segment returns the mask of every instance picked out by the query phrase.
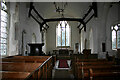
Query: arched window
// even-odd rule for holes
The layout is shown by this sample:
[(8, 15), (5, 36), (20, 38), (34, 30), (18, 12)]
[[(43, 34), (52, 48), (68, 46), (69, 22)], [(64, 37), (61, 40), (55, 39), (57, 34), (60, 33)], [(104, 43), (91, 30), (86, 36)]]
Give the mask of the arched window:
[(7, 43), (8, 33), (7, 28), (8, 24), (7, 26), (8, 22), (8, 18), (7, 7), (5, 2), (1, 1), (1, 23), (0, 36), (0, 51), (1, 55), (7, 55)]
[(60, 21), (57, 27), (56, 28), (56, 43), (57, 45), (56, 44), (57, 47), (66, 48), (70, 47), (70, 27), (67, 21)]
[(36, 36), (34, 32), (32, 35), (32, 43), (36, 43)]
[(120, 24), (116, 24), (118, 25), (115, 25), (111, 27), (112, 31), (112, 49), (120, 49)]

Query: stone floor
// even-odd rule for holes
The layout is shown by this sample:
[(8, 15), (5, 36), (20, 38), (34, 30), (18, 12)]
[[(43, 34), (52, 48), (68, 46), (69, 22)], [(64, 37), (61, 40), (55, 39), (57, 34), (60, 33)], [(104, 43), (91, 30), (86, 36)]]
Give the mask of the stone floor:
[(69, 67), (70, 68), (58, 68), (59, 61), (57, 59), (55, 66), (53, 70), (53, 80), (74, 80), (74, 77), (72, 73), (71, 74), (71, 69), (70, 65), (71, 61), (69, 60), (67, 60)]

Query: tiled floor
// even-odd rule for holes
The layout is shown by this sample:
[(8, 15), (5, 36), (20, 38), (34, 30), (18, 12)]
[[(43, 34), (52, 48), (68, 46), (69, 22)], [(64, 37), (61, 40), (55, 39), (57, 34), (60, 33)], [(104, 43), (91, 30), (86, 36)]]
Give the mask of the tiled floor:
[(74, 80), (74, 77), (72, 73), (71, 74), (71, 69), (70, 65), (71, 61), (69, 60), (67, 60), (69, 67), (70, 68), (58, 68), (59, 61), (56, 61), (56, 64), (53, 70), (53, 80), (59, 80), (57, 79), (62, 80)]

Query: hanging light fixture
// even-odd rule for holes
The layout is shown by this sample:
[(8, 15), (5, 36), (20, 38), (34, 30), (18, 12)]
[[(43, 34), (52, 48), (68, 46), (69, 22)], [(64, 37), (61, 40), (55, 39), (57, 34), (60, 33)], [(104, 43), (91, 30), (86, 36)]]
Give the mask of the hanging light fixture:
[(57, 12), (63, 16), (61, 17), (64, 17), (64, 13), (63, 15), (65, 9), (67, 5), (67, 2), (63, 3), (65, 2), (59, 3), (54, 2), (55, 8), (56, 8), (56, 12)]

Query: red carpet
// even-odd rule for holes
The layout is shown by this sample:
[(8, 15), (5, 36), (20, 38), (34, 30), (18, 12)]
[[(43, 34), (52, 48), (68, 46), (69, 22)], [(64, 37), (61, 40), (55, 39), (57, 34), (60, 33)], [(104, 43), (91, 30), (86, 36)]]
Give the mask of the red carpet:
[(68, 64), (66, 59), (60, 59), (59, 62), (58, 68), (69, 68)]

